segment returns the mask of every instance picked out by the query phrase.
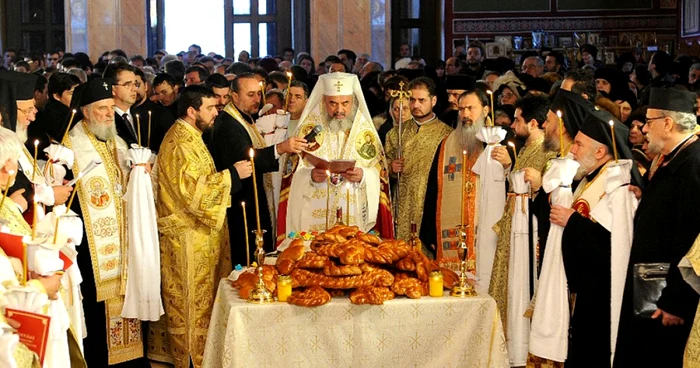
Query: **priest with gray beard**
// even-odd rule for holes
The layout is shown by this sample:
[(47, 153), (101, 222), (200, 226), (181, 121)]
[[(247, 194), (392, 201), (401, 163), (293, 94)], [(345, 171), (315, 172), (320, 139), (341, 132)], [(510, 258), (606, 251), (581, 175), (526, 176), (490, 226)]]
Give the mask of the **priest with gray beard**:
[[(147, 361), (142, 358), (144, 353), (140, 320), (121, 317), (125, 296), (120, 293), (126, 286), (126, 266), (128, 231), (138, 231), (127, 227), (125, 194), (130, 168), (126, 165), (127, 143), (117, 135), (114, 112), (115, 104), (112, 92), (112, 82), (107, 79), (97, 78), (86, 83), (79, 98), (79, 107), (83, 118), (73, 126), (64, 142), (67, 147), (74, 150), (75, 160), (72, 172), (74, 178), (94, 160), (102, 162), (82, 177), (76, 186), (77, 197), (70, 208), (82, 217), (84, 225), (83, 239), (77, 257), (77, 263), (83, 278), (81, 291), (88, 338), (84, 338), (84, 356), (88, 366), (103, 367), (120, 364), (130, 367), (148, 367)], [(138, 167), (134, 169), (149, 169)]]
[(479, 89), (474, 89), (464, 93), (458, 98), (459, 126), (443, 140), (434, 157), (428, 180), (423, 216), (420, 232), (420, 239), (427, 248), (435, 252), (435, 258), (442, 266), (455, 270), (459, 268), (460, 260), (458, 252), (459, 246), (458, 227), (463, 221), (468, 227), (466, 231), (468, 252), (467, 271), (474, 274), (476, 265), (475, 242), (475, 231), (479, 176), (471, 170), (484, 148), (484, 143), (477, 139), (476, 133), (485, 125), (485, 121), (490, 111), (488, 95)]

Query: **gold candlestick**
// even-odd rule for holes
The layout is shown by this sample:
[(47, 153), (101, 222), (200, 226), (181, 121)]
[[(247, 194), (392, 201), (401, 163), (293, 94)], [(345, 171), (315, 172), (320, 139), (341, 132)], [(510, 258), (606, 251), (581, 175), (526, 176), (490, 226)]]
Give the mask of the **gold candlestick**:
[(463, 250), (463, 258), (460, 264), (460, 271), (459, 282), (455, 285), (450, 293), (451, 296), (464, 298), (476, 296), (477, 294), (474, 288), (468, 280), (466, 275), (467, 269), (468, 252), (467, 241), (466, 226), (462, 225), (458, 227), (459, 229), (459, 240), (460, 246)]
[(252, 169), (252, 175), (254, 190), (254, 196), (256, 213), (257, 229), (258, 234), (261, 232), (260, 213), (258, 196), (257, 181), (255, 171), (255, 163), (254, 158), (255, 152), (252, 147), (249, 152)]
[(617, 164), (618, 162), (618, 154), (616, 144), (615, 136), (614, 121), (610, 119), (609, 123), (611, 131), (612, 137), (612, 143), (614, 155), (614, 159)]
[(266, 288), (263, 279), (263, 266), (265, 258), (265, 253), (263, 247), (263, 235), (265, 231), (255, 231), (256, 239), (255, 238), (256, 248), (256, 258), (257, 266), (256, 271), (258, 276), (258, 280), (247, 301), (250, 303), (263, 304), (274, 302), (274, 299), (271, 292)]
[(151, 128), (152, 114), (152, 113), (153, 112), (149, 110), (148, 113), (148, 126), (147, 141), (147, 145), (150, 149)]
[(11, 187), (13, 176), (14, 178), (15, 171), (13, 170), (9, 170), (8, 173), (8, 177), (3, 195), (2, 199), (0, 199), (0, 209), (3, 208), (4, 202), (8, 195), (9, 189)]
[(346, 225), (350, 226), (350, 183), (347, 183), (346, 186)]
[(259, 83), (261, 91), (262, 97), (263, 107), (266, 103), (265, 88), (265, 83), (262, 81), (259, 82)]
[(493, 93), (490, 89), (486, 91), (490, 98), (491, 122), (490, 126), (494, 126), (495, 120), (495, 113), (494, 106)]
[(564, 157), (564, 146), (563, 138), (564, 126), (562, 117), (562, 113), (559, 109), (556, 113), (559, 119), (559, 128), (560, 148), (560, 157)]
[(287, 111), (289, 98), (290, 92), (291, 83), (292, 79), (292, 73), (288, 71), (286, 73), (288, 79), (288, 83), (285, 97), (284, 110), (285, 111)]
[(513, 169), (514, 171), (517, 165), (517, 153), (515, 145), (512, 141), (507, 142), (508, 146), (512, 148), (514, 155)]
[(329, 218), (330, 198), (330, 191), (331, 181), (330, 174), (329, 170), (326, 170), (327, 178), (327, 190), (326, 211), (326, 223), (325, 230), (328, 231), (329, 227)]
[(242, 209), (243, 213), (244, 227), (245, 238), (246, 258), (246, 267), (250, 267), (250, 260), (249, 243), (248, 226), (247, 221), (246, 210), (246, 206), (245, 202), (241, 202)]
[(38, 168), (37, 158), (38, 154), (38, 147), (39, 141), (35, 139), (34, 144), (34, 149), (33, 164), (31, 181), (34, 183), (35, 175)]
[(141, 146), (141, 135), (140, 122), (140, 118), (139, 114), (135, 114), (136, 119), (137, 123), (137, 142), (139, 146), (140, 148)]
[(63, 143), (68, 135), (71, 126), (75, 115), (77, 113), (77, 109), (73, 109), (69, 120), (68, 125), (66, 128), (66, 130), (62, 138), (61, 143)]

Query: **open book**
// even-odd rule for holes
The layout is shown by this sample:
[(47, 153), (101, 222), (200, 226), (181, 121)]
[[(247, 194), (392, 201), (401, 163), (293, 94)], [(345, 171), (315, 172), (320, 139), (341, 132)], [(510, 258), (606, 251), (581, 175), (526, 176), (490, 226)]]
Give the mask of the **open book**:
[(334, 160), (328, 161), (312, 154), (304, 150), (301, 154), (303, 159), (313, 166), (318, 169), (327, 170), (332, 173), (337, 174), (344, 173), (355, 168), (356, 160)]

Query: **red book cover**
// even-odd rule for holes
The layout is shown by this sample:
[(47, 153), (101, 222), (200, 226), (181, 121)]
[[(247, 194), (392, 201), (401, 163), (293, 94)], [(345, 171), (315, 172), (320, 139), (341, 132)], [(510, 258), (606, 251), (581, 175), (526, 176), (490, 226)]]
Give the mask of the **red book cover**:
[(19, 338), (20, 342), (24, 344), (27, 348), (36, 353), (39, 357), (41, 364), (43, 364), (44, 357), (47, 345), (48, 339), (50, 320), (49, 316), (8, 308), (6, 308), (6, 316), (20, 323), (21, 325), (18, 330)]
[[(23, 265), (26, 265), (26, 246), (23, 242), (23, 237), (21, 236), (0, 232), (0, 246), (7, 256), (16, 258), (22, 261)], [(28, 277), (25, 274), (24, 277)]]

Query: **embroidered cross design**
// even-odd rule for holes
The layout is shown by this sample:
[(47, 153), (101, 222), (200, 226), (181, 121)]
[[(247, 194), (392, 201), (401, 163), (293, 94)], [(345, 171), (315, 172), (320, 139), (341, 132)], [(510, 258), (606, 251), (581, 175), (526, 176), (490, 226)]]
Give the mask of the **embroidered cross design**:
[(462, 170), (462, 168), (463, 164), (457, 164), (457, 158), (453, 156), (451, 156), (448, 160), (448, 164), (444, 166), (444, 170), (443, 173), (448, 175), (448, 180), (450, 181), (454, 181), (455, 179), (455, 173), (463, 171)]
[(334, 85), (336, 88), (338, 93), (339, 92), (341, 91), (341, 87), (345, 86), (340, 82), (342, 81), (338, 80)]
[(108, 85), (105, 81), (103, 84), (103, 87), (106, 89), (104, 90), (108, 90)]

